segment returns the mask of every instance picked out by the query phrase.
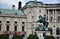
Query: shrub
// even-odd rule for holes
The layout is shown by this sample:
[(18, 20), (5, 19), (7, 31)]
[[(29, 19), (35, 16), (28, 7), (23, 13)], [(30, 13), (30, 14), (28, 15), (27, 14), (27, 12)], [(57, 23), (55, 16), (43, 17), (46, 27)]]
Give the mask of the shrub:
[(37, 35), (34, 35), (30, 34), (27, 39), (39, 39)]
[(19, 35), (14, 35), (12, 39), (23, 39), (23, 37)]
[(0, 39), (9, 39), (9, 35), (0, 34)]
[(43, 39), (55, 39), (54, 36), (45, 36), (45, 38)]

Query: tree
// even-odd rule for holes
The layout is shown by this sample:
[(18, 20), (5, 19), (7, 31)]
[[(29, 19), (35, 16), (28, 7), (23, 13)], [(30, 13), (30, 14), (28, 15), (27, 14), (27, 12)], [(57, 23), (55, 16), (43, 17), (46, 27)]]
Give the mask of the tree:
[(45, 38), (43, 39), (55, 39), (54, 36), (45, 36)]
[(23, 39), (23, 37), (19, 35), (14, 35), (12, 39)]
[(34, 35), (30, 34), (27, 39), (39, 39), (37, 35)]

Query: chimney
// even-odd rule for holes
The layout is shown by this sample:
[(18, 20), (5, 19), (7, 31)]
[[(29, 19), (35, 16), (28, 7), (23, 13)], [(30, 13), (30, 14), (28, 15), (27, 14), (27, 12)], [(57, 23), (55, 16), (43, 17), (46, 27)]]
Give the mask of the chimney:
[(18, 10), (22, 8), (21, 7), (22, 2), (20, 0), (18, 3)]
[(12, 10), (15, 10), (15, 5), (12, 5)]

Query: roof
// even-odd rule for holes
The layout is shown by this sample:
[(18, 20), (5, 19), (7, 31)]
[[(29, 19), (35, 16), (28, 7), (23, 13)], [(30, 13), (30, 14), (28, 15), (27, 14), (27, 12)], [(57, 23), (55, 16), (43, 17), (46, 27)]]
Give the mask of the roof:
[(21, 10), (17, 10), (7, 9), (0, 9), (1, 14), (11, 15), (17, 13), (17, 15), (25, 15), (24, 11), (20, 9)]
[(48, 28), (44, 26), (40, 25), (34, 29), (36, 30), (34, 31), (48, 31)]
[(38, 2), (32, 1), (28, 1), (30, 2), (27, 2), (25, 6), (30, 7), (28, 6), (33, 6), (37, 4), (37, 5), (41, 5), (43, 3), (41, 2), (40, 2), (36, 1)]
[(24, 8), (29, 7), (27, 8), (32, 7), (36, 7), (36, 6), (40, 7), (38, 6), (43, 7), (60, 7), (60, 3), (52, 4), (51, 4), (47, 3), (49, 4), (38, 1), (29, 1), (25, 4)]

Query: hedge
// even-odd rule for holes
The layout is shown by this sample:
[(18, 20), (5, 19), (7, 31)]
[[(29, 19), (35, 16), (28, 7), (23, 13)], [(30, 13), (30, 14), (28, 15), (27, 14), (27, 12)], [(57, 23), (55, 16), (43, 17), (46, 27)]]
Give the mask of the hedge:
[(11, 38), (14, 39), (23, 39), (23, 37), (19, 35), (15, 35)]
[(45, 36), (45, 38), (43, 39), (55, 39), (54, 36)]
[(0, 34), (0, 39), (9, 39), (9, 35)]
[(34, 35), (30, 34), (27, 39), (39, 39), (37, 35)]

